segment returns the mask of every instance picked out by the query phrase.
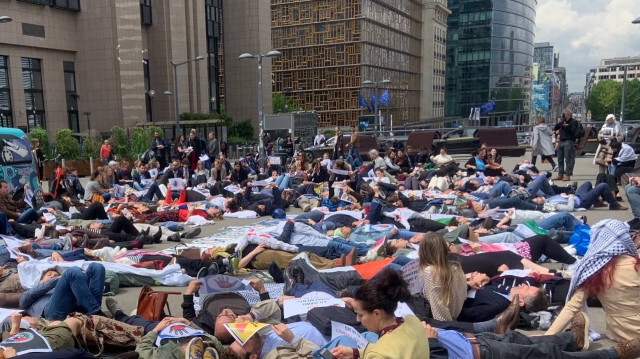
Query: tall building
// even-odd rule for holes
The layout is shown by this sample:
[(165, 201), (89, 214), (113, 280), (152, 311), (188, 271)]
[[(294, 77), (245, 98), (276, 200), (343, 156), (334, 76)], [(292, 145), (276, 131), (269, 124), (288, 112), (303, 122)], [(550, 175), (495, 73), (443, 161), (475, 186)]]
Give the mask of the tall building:
[(554, 53), (554, 47), (548, 42), (544, 42), (540, 43), (534, 43), (534, 53), (533, 62), (539, 64), (539, 69), (543, 71), (555, 68), (559, 66), (559, 55)]
[(631, 79), (640, 78), (640, 56), (634, 56), (630, 57), (625, 57), (606, 59), (602, 59), (599, 66), (590, 70), (586, 77), (585, 94), (586, 98), (593, 86), (602, 80), (613, 80), (618, 82), (622, 82), (624, 78), (625, 68), (626, 66), (627, 75), (627, 79)]
[[(287, 98), (295, 100), (301, 109), (317, 111), (320, 126), (342, 126), (356, 124), (360, 115), (371, 113), (359, 106), (358, 95), (361, 94), (370, 106), (372, 98), (379, 98), (384, 89), (389, 89), (389, 100), (388, 111), (393, 117), (394, 124), (416, 121), (422, 116), (433, 117), (433, 106), (440, 107), (443, 100), (438, 94), (442, 85), (434, 75), (434, 71), (439, 71), (437, 76), (441, 78), (444, 70), (439, 61), (444, 54), (445, 24), (448, 11), (444, 0), (421, 1), (413, 0), (335, 0), (319, 1), (303, 0), (294, 2), (287, 0), (271, 0), (272, 48), (282, 51), (282, 56), (273, 60), (274, 92), (286, 94)], [(387, 107), (380, 103), (379, 110), (387, 114)], [(371, 85), (362, 85), (367, 80), (375, 83)], [(434, 56), (438, 56), (439, 60), (434, 62)]]
[(492, 99), (495, 99), (495, 108), (488, 116), (492, 123), (499, 121), (513, 121), (517, 123), (526, 123), (529, 119), (531, 92), (531, 77), (534, 49), (534, 36), (536, 0), (497, 0), (493, 1), (481, 0), (449, 0), (448, 5), (452, 12), (448, 19), (445, 110), (445, 116), (468, 116), (471, 108), (478, 107)]
[[(260, 33), (268, 33), (268, 0), (264, 0), (267, 19), (252, 27), (253, 18), (245, 18), (254, 8), (255, 1), (225, 1), (229, 11), (223, 26), (223, 0), (3, 0), (0, 13), (11, 17), (13, 22), (0, 24), (0, 125), (26, 129), (40, 125), (51, 133), (60, 128), (69, 128), (77, 133), (92, 128), (107, 133), (114, 124), (127, 128), (135, 124), (152, 122), (167, 129), (169, 135), (173, 135), (172, 125), (175, 121), (174, 96), (178, 96), (179, 113), (218, 111), (226, 100), (228, 113), (236, 119), (257, 118), (257, 110), (251, 112), (252, 117), (240, 107), (257, 108), (256, 78), (239, 78), (255, 73), (258, 65), (239, 66), (237, 42), (242, 43)], [(177, 95), (174, 90), (173, 62), (178, 63), (197, 59), (177, 66)], [(233, 43), (229, 45), (222, 41), (224, 32)], [(249, 42), (245, 53), (257, 49)], [(242, 98), (243, 107), (232, 102), (237, 98)], [(270, 96), (264, 104), (270, 109)], [(243, 24), (242, 32), (235, 31)]]

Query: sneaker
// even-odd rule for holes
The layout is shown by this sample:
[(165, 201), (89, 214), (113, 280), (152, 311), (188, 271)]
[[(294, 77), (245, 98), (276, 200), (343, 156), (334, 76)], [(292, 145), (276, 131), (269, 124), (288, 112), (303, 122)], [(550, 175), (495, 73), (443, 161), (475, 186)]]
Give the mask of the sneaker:
[(114, 316), (119, 311), (123, 312), (122, 308), (120, 308), (118, 303), (117, 302), (114, 298), (109, 297), (105, 299), (105, 303), (108, 311)]
[(628, 359), (637, 358), (640, 354), (640, 338), (637, 338), (621, 342), (620, 342), (613, 347), (619, 359)]
[(181, 238), (190, 239), (194, 238), (200, 234), (201, 232), (201, 228), (197, 227), (196, 228), (190, 231), (185, 232), (181, 234)]
[(203, 340), (199, 337), (195, 337), (190, 340), (187, 345), (185, 349), (185, 359), (203, 359), (204, 355), (204, 344)]
[(623, 206), (618, 203), (618, 204), (612, 206), (612, 205), (609, 206), (609, 210), (626, 210), (629, 208), (624, 206)]
[(589, 346), (589, 320), (588, 316), (584, 313), (580, 311), (574, 315), (570, 329), (573, 334), (574, 340), (576, 347), (576, 351), (584, 351), (588, 350)]
[(576, 248), (572, 245), (567, 245), (569, 246), (565, 246), (564, 249), (566, 252), (572, 256), (574, 256), (578, 253), (577, 252)]
[(557, 172), (558, 171), (558, 167), (557, 164), (554, 168), (553, 166), (552, 172)]

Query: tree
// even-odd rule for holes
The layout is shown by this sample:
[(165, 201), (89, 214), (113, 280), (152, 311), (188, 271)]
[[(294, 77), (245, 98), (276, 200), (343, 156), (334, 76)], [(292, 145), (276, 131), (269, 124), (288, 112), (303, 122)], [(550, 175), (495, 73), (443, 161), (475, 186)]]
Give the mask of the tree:
[(73, 136), (73, 132), (69, 129), (59, 129), (55, 135), (55, 146), (57, 153), (61, 155), (63, 159), (70, 160), (75, 160), (78, 156), (78, 143), (77, 139)]
[(118, 126), (113, 126), (111, 129), (111, 133), (110, 142), (113, 152), (120, 157), (129, 157), (130, 153), (130, 148), (129, 141), (125, 133), (124, 129)]
[(636, 79), (630, 80), (632, 81), (627, 81), (626, 92), (625, 110), (624, 119), (625, 121), (640, 120), (640, 80)]
[(102, 145), (103, 141), (102, 137), (98, 131), (93, 129), (87, 131), (87, 135), (83, 141), (83, 157), (87, 158), (91, 157), (95, 159), (99, 158), (99, 150)]
[(286, 98), (286, 106), (285, 103), (285, 95), (278, 93), (273, 93), (272, 98), (272, 105), (274, 113), (286, 113), (294, 111), (298, 109), (298, 106), (296, 101), (290, 98)]
[(48, 134), (46, 130), (39, 126), (37, 126), (29, 132), (28, 136), (30, 140), (34, 139), (38, 139), (40, 148), (45, 156), (46, 157), (51, 157), (51, 150), (48, 139)]
[[(590, 92), (586, 101), (587, 109), (591, 111), (593, 121), (602, 121), (606, 118), (607, 114), (614, 113), (620, 110), (622, 84), (613, 80), (604, 80), (597, 83)], [(630, 103), (630, 97), (627, 93), (627, 103)]]
[(132, 157), (136, 157), (141, 154), (146, 150), (150, 148), (151, 143), (154, 137), (154, 132), (159, 132), (161, 138), (164, 136), (162, 129), (156, 126), (143, 127), (133, 126), (131, 133), (131, 148), (130, 154)]

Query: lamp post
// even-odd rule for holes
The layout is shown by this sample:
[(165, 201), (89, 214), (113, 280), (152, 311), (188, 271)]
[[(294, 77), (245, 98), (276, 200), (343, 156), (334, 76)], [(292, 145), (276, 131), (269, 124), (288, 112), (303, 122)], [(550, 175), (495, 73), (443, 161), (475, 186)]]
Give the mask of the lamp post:
[(245, 53), (241, 54), (238, 58), (240, 60), (258, 58), (258, 112), (259, 134), (259, 157), (262, 157), (264, 155), (263, 128), (264, 130), (263, 99), (262, 76), (262, 61), (263, 57), (278, 57), (282, 55), (280, 51), (275, 50), (271, 50), (265, 54), (260, 54), (254, 55), (250, 53)]
[(4, 16), (0, 16), (0, 23), (7, 23), (12, 21), (12, 18), (10, 16), (2, 15)]
[[(374, 114), (376, 121), (380, 126), (379, 130), (382, 131), (382, 127), (379, 122), (378, 111), (378, 94), (379, 84), (383, 84), (387, 85), (391, 83), (390, 79), (385, 79), (381, 81), (376, 81), (366, 80), (361, 83), (364, 85), (374, 85), (374, 95), (375, 99), (373, 104), (374, 110)], [(375, 135), (377, 138), (378, 134), (378, 130), (374, 122)], [(387, 104), (387, 112), (386, 116), (389, 116), (388, 102)], [(387, 87), (388, 90), (388, 85)]]
[[(179, 125), (178, 91), (177, 76), (177, 68), (188, 63), (197, 61), (204, 60), (204, 57), (198, 56), (193, 59), (180, 62), (176, 62), (172, 61), (170, 62), (173, 67), (173, 73), (174, 81), (173, 85), (174, 89), (173, 93), (174, 99), (175, 123), (175, 136), (178, 137)], [(171, 94), (169, 91), (165, 91), (164, 94)]]

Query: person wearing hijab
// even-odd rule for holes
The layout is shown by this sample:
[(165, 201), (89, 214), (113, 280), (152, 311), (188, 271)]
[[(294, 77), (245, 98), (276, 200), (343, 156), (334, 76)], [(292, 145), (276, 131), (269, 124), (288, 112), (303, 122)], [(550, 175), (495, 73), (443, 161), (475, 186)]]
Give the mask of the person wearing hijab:
[(585, 255), (578, 263), (572, 276), (566, 304), (556, 319), (547, 331), (546, 335), (561, 333), (572, 319), (575, 314), (586, 309), (586, 302), (588, 297), (594, 297), (599, 299), (605, 312), (606, 330), (605, 334), (609, 339), (619, 342), (635, 338), (640, 331), (640, 281), (638, 245), (640, 245), (640, 234), (636, 234), (631, 238), (629, 227), (626, 223), (612, 219), (605, 219), (595, 224), (590, 231), (591, 242)]
[(621, 127), (615, 118), (615, 115), (609, 114), (606, 118), (604, 123), (598, 133), (598, 139), (606, 141), (606, 145), (610, 145), (612, 141), (618, 142), (622, 142), (623, 139)]

